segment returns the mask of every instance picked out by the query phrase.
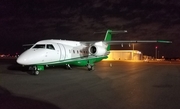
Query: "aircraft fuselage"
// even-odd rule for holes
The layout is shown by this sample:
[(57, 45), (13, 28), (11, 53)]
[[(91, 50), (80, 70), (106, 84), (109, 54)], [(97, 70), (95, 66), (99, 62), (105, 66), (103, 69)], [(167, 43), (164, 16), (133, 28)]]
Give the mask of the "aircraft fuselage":
[(17, 60), (18, 63), (22, 65), (35, 65), (39, 64), (40, 65), (44, 65), (48, 64), (49, 65), (59, 63), (59, 61), (61, 61), (71, 59), (75, 59), (80, 57), (84, 57), (88, 56), (89, 52), (88, 51), (88, 47), (84, 45), (81, 45), (79, 42), (75, 41), (57, 40), (43, 40), (45, 41), (40, 41), (35, 44), (29, 49), (22, 53), (20, 56)]

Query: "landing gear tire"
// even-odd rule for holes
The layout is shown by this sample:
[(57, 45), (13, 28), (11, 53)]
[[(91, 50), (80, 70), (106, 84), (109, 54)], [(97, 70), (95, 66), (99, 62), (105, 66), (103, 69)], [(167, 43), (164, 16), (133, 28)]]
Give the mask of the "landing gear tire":
[(94, 70), (94, 66), (92, 65), (88, 65), (87, 68), (88, 66), (88, 71)]
[(30, 65), (29, 70), (32, 70), (32, 75), (39, 75), (39, 71), (37, 70), (37, 66), (31, 66)]
[(68, 64), (66, 64), (66, 69), (71, 70), (72, 69), (70, 65)]
[(33, 73), (31, 74), (35, 75), (39, 75), (39, 71), (37, 70), (35, 70), (31, 72)]

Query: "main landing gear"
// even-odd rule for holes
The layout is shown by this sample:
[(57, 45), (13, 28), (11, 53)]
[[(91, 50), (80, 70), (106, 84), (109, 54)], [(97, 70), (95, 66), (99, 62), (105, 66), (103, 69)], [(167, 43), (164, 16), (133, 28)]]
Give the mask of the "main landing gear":
[(71, 70), (72, 69), (70, 65), (68, 64), (66, 64), (66, 69)]
[(88, 63), (87, 67), (89, 71), (94, 70), (94, 66), (89, 64)]
[(93, 63), (88, 60), (87, 65), (87, 67), (89, 71), (94, 70), (94, 63)]

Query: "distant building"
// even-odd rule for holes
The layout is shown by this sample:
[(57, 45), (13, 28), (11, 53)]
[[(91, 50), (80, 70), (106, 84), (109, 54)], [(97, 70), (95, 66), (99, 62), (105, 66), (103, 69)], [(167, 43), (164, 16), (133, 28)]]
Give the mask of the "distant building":
[(136, 50), (111, 50), (109, 56), (108, 54), (108, 59), (105, 60), (142, 60), (143, 56), (141, 52)]

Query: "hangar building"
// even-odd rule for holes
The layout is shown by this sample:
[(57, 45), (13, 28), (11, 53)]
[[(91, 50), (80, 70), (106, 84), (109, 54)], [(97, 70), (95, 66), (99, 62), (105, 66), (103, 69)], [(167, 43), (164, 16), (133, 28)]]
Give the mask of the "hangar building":
[(105, 60), (142, 60), (143, 55), (142, 54), (140, 51), (136, 50), (110, 50), (110, 54), (108, 55), (108, 59)]

